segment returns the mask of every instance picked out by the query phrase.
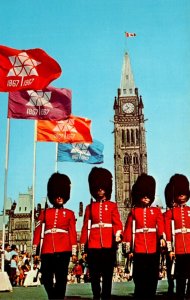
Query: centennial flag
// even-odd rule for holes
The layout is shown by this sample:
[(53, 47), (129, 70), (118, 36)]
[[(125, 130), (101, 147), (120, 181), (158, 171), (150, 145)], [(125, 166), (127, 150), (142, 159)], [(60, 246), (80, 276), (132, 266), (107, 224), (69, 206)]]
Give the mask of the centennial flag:
[(75, 143), (69, 144), (63, 143), (59, 143), (58, 146), (57, 161), (60, 162), (66, 161), (69, 162), (81, 162), (91, 164), (98, 164), (103, 163), (103, 153), (104, 145), (100, 142), (96, 140), (92, 140), (94, 141), (91, 144), (87, 143)]
[(136, 33), (133, 33), (125, 32), (125, 36), (128, 37), (135, 37), (136, 35)]
[(19, 50), (1, 45), (0, 46), (0, 92), (7, 92), (30, 89), (37, 90), (43, 89), (48, 86), (50, 82), (54, 80), (60, 76), (62, 71), (60, 66), (52, 57), (47, 54), (44, 50), (36, 48), (37, 49)]
[(90, 131), (91, 120), (85, 118), (73, 116), (71, 115), (70, 117), (65, 120), (58, 121), (40, 120), (37, 121), (37, 141), (42, 142), (48, 142), (71, 143), (75, 143), (79, 142), (80, 143), (85, 142), (92, 143), (92, 139)]
[(71, 102), (72, 94), (71, 90), (63, 88), (57, 88), (50, 86), (42, 90), (31, 90), (11, 92), (9, 93), (8, 112), (8, 118), (24, 119), (49, 120), (62, 120), (68, 117), (71, 113)]

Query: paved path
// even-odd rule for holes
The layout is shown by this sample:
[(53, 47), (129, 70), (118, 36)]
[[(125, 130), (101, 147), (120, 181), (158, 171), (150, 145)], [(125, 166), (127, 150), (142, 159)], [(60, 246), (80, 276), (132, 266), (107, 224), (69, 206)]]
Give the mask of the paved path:
[[(14, 287), (12, 292), (0, 292), (0, 299), (3, 300), (46, 300), (48, 299), (43, 285), (36, 287)], [(66, 297), (65, 300), (79, 300), (86, 299), (84, 300), (92, 299), (92, 295), (90, 283), (81, 283), (79, 284), (68, 284), (67, 287)], [(134, 286), (133, 282), (122, 282), (120, 283), (113, 283), (112, 294), (112, 299), (115, 300), (130, 299), (132, 300), (133, 296), (133, 292)], [(156, 296), (156, 300), (163, 300), (167, 299), (166, 295), (167, 287), (167, 281), (161, 280), (158, 284), (157, 294)], [(152, 300), (151, 298), (146, 300)]]

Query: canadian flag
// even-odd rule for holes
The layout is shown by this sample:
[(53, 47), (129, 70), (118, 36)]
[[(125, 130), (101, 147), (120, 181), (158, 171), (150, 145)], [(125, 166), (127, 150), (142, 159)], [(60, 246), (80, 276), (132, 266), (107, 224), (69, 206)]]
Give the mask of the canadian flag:
[(133, 33), (125, 32), (125, 36), (128, 37), (135, 37), (136, 35), (136, 33)]

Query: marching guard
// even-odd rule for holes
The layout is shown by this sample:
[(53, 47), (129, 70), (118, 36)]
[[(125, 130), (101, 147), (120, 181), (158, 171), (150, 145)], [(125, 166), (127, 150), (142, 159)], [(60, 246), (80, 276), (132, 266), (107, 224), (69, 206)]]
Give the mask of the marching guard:
[(65, 203), (70, 199), (70, 189), (71, 183), (69, 177), (64, 174), (54, 173), (49, 179), (47, 186), (47, 195), (50, 202), (53, 206), (52, 208), (47, 208), (41, 211), (34, 234), (33, 247), (33, 254), (36, 255), (37, 247), (41, 247), (41, 266), (42, 280), (49, 299), (64, 299), (65, 295), (67, 280), (69, 262), (72, 254), (76, 260), (77, 248), (77, 238), (75, 217), (74, 212), (64, 207)]
[[(175, 263), (174, 256), (171, 260), (170, 255), (170, 251), (169, 253), (167, 246), (166, 248), (166, 266), (167, 272), (168, 290), (168, 296), (169, 300), (170, 298), (172, 299), (174, 295), (174, 290), (175, 284), (174, 286), (175, 270)], [(174, 206), (176, 206), (176, 203), (174, 203), (173, 198), (172, 196), (171, 198), (171, 190), (170, 183), (168, 183), (165, 188), (164, 195), (165, 193), (166, 210), (163, 214), (165, 221), (165, 216), (168, 210), (173, 209)], [(174, 232), (172, 232), (172, 239), (174, 243)], [(171, 223), (171, 227), (173, 231), (173, 226)], [(173, 220), (170, 221), (173, 222)]]
[[(111, 298), (112, 279), (114, 266), (116, 259), (116, 248), (115, 244), (121, 242), (122, 234), (122, 225), (116, 202), (111, 202), (112, 184), (112, 174), (107, 169), (94, 167), (91, 171), (88, 178), (90, 192), (92, 196), (96, 201), (92, 201), (86, 208), (82, 227), (80, 243), (81, 243), (81, 252), (87, 251), (87, 260), (88, 260), (91, 284), (93, 295), (93, 299), (103, 299), (107, 300)], [(100, 282), (102, 276), (102, 289)]]
[(186, 203), (190, 197), (189, 182), (186, 176), (182, 174), (176, 174), (171, 177), (168, 185), (167, 186), (167, 196), (174, 204), (172, 208), (165, 212), (165, 221), (166, 235), (167, 245), (171, 260), (175, 259), (175, 267), (176, 289), (176, 296), (178, 300), (185, 299), (186, 288), (186, 284), (189, 285), (190, 273), (190, 207), (186, 205)]
[(132, 203), (133, 207), (127, 218), (123, 238), (123, 250), (125, 255), (128, 253), (129, 259), (133, 259), (133, 278), (135, 286), (134, 295), (135, 299), (154, 299), (156, 292), (158, 280), (160, 255), (159, 248), (161, 247), (165, 247), (166, 244), (164, 239), (165, 235), (164, 230), (164, 220), (160, 208), (151, 206), (155, 197), (155, 193), (156, 183), (153, 177), (143, 173), (138, 178), (132, 188)]

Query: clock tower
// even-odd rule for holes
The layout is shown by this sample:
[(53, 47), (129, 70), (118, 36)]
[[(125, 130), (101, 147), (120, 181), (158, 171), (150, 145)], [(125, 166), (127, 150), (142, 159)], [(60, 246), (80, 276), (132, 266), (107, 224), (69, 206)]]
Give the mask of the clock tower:
[(115, 179), (115, 196), (123, 225), (125, 224), (129, 212), (131, 208), (131, 189), (139, 174), (143, 173), (147, 173), (147, 156), (144, 121), (143, 107), (144, 109), (142, 97), (138, 95), (138, 89), (136, 88), (131, 67), (130, 60), (128, 53), (125, 53), (124, 58), (121, 77), (120, 87), (114, 102), (114, 157)]

